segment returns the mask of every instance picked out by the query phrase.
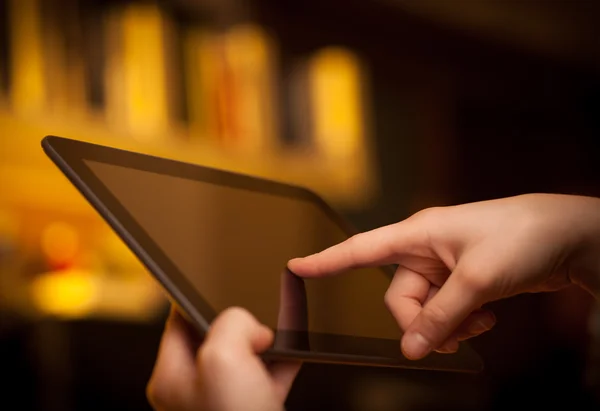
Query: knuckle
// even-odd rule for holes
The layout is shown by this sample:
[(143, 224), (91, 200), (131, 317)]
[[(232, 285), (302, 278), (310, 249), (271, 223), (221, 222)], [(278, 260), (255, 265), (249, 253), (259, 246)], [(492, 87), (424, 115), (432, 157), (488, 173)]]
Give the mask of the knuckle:
[(353, 235), (346, 241), (347, 249), (349, 250), (353, 250), (357, 247), (358, 247), (362, 244), (365, 237), (365, 233), (358, 233)]
[(244, 308), (236, 306), (226, 308), (219, 317), (222, 321), (230, 321), (234, 322), (239, 321), (245, 321), (252, 320), (253, 318), (249, 311)]
[(353, 245), (357, 243), (360, 243), (361, 239), (364, 237), (364, 233), (357, 233), (353, 235), (346, 241), (348, 245)]
[(394, 291), (390, 288), (385, 292), (384, 297), (384, 303), (388, 310), (393, 313), (396, 305), (396, 300)]
[(235, 367), (235, 366), (237, 360), (232, 350), (224, 349), (220, 347), (210, 346), (206, 346), (201, 349), (198, 358), (201, 364), (200, 368), (212, 373), (216, 373), (220, 370)]
[(491, 280), (489, 276), (483, 275), (475, 269), (471, 268), (468, 266), (456, 273), (457, 279), (460, 283), (461, 288), (462, 288), (468, 293), (476, 295), (484, 295), (489, 292), (493, 285)]
[(439, 235), (439, 231), (444, 222), (446, 212), (444, 207), (437, 207), (430, 207), (419, 211), (411, 217), (412, 222), (417, 223), (413, 226), (418, 228), (415, 234), (418, 241), (418, 243), (427, 245), (431, 247)]
[(156, 376), (152, 376), (146, 387), (146, 397), (150, 405), (154, 410), (173, 409), (176, 402), (175, 395), (173, 394), (175, 390)]
[(223, 315), (225, 315), (235, 317), (239, 317), (247, 315), (247, 310), (244, 308), (237, 306), (232, 306), (227, 308), (223, 311)]
[(439, 206), (435, 206), (433, 207), (429, 207), (416, 212), (413, 216), (414, 219), (426, 224), (433, 224), (440, 219), (443, 212), (444, 208)]

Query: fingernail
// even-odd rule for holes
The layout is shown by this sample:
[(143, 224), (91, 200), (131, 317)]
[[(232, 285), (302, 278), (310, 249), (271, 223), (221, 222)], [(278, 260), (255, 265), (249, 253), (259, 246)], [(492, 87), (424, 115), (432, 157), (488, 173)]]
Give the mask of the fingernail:
[(443, 345), (439, 348), (435, 350), (436, 352), (446, 354), (454, 353), (458, 351), (459, 347), (459, 342), (456, 340), (451, 340), (453, 341), (448, 341)]
[(431, 350), (431, 345), (421, 334), (417, 333), (412, 333), (405, 336), (403, 340), (402, 349), (404, 355), (410, 359), (419, 359), (425, 357)]
[(472, 334), (479, 334), (484, 332), (492, 328), (495, 324), (495, 320), (491, 317), (487, 317), (487, 318), (480, 320), (477, 321), (469, 325), (468, 332)]

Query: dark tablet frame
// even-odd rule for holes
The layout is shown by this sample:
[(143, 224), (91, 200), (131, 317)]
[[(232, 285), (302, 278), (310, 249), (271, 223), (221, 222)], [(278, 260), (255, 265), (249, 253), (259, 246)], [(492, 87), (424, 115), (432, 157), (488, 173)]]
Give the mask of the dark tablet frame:
[[(349, 236), (357, 232), (319, 196), (307, 189), (255, 177), (123, 150), (56, 136), (46, 136), (42, 141), (42, 146), (46, 154), (104, 219), (164, 288), (172, 302), (177, 305), (200, 334), (206, 333), (218, 313), (195, 290), (185, 277), (123, 206), (85, 164), (86, 160), (109, 164), (225, 186), (309, 201), (317, 205)], [(295, 359), (307, 361), (369, 365), (467, 372), (479, 372), (484, 367), (481, 358), (464, 342), (456, 354), (448, 355), (433, 353), (424, 359), (416, 361), (407, 360), (400, 352), (399, 341), (325, 334), (295, 332), (287, 341), (303, 342), (296, 346), (272, 348), (263, 355), (267, 359)], [(381, 267), (382, 274), (391, 278), (394, 272), (393, 267)], [(312, 349), (305, 346), (309, 338)]]

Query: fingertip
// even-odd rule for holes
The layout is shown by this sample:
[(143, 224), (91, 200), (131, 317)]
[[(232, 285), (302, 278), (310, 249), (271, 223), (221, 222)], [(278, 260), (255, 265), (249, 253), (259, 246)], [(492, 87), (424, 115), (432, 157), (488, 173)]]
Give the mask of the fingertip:
[(259, 334), (260, 332), (260, 337), (259, 335), (260, 340), (264, 341), (266, 345), (270, 345), (273, 342), (274, 338), (274, 331), (270, 328), (266, 326), (261, 324)]
[(289, 260), (287, 264), (287, 268), (291, 271), (295, 273), (296, 273), (297, 270), (302, 267), (302, 262), (303, 258), (294, 258), (290, 260)]
[(191, 337), (188, 331), (188, 327), (186, 321), (174, 306), (170, 311), (168, 316), (166, 320), (163, 332), (163, 339), (169, 340), (173, 338), (182, 339), (190, 339)]
[(287, 268), (293, 273), (300, 276), (307, 276), (313, 274), (313, 269), (314, 265), (311, 265), (311, 261), (314, 254), (305, 257), (301, 257), (292, 259), (288, 261)]
[(258, 354), (262, 353), (268, 349), (272, 345), (274, 341), (274, 335), (273, 331), (269, 328), (261, 324), (255, 331), (254, 335), (250, 335), (248, 336), (250, 347), (253, 352)]
[(411, 332), (404, 335), (401, 342), (401, 348), (403, 355), (407, 358), (411, 360), (417, 360), (421, 359), (425, 357), (432, 351), (432, 347), (430, 342), (421, 334), (417, 332)]
[(475, 321), (474, 323), (470, 324), (468, 329), (468, 333), (473, 336), (481, 334), (493, 328), (496, 322), (494, 318), (488, 317)]
[(459, 333), (463, 339), (474, 337), (482, 334), (492, 329), (496, 324), (497, 320), (495, 314), (491, 311), (487, 310), (483, 310), (478, 312), (472, 313), (463, 324), (460, 328), (460, 332)]
[(175, 327), (178, 328), (182, 328), (182, 327), (186, 320), (176, 307), (172, 306), (170, 310), (165, 324), (165, 328)]
[(452, 338), (447, 341), (441, 346), (435, 350), (437, 352), (443, 354), (450, 354), (455, 353), (458, 351), (459, 347), (459, 340), (455, 338)]
[(288, 266), (291, 265), (293, 266), (294, 265), (302, 261), (302, 260), (307, 257), (295, 257), (297, 258), (293, 258), (288, 261)]

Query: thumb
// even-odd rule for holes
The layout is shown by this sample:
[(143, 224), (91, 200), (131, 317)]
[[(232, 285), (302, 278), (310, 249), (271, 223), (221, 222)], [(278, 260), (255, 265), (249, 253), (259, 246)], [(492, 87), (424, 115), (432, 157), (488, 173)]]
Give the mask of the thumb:
[(414, 360), (421, 359), (442, 345), (474, 310), (478, 309), (483, 304), (483, 288), (476, 286), (474, 281), (465, 278), (458, 266), (437, 293), (424, 307), (407, 329), (402, 339), (402, 351), (407, 358)]
[(273, 333), (266, 327), (258, 322), (258, 320), (249, 312), (245, 309), (237, 307), (230, 307), (221, 313), (215, 320), (211, 326), (204, 343), (204, 350), (209, 352), (213, 351), (227, 353), (230, 355), (253, 355), (259, 353), (267, 349), (273, 340)]

